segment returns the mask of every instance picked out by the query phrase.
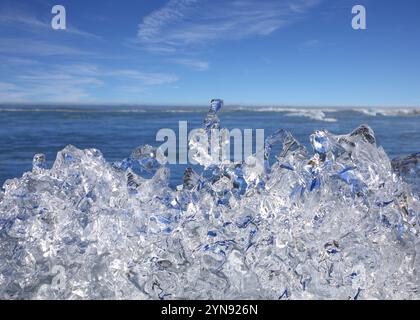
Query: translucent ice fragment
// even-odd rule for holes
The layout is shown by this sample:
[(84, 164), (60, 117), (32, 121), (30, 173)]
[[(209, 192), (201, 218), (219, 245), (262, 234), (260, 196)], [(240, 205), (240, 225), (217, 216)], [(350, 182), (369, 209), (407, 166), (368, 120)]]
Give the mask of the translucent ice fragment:
[(310, 186), (310, 191), (314, 191), (316, 189), (320, 188), (321, 184), (321, 181), (319, 177), (317, 176), (313, 178)]
[(323, 130), (314, 132), (310, 137), (310, 141), (314, 149), (321, 157), (321, 161), (330, 160), (334, 161), (345, 152), (345, 149), (338, 143), (337, 138), (325, 130)]
[(32, 171), (35, 173), (39, 173), (46, 169), (47, 167), (46, 156), (43, 154), (36, 154), (33, 158), (33, 160), (32, 165), (33, 163)]
[(83, 156), (84, 156), (84, 152), (71, 145), (69, 145), (59, 152), (58, 153), (55, 161), (53, 165), (53, 171), (60, 170), (65, 170), (73, 166), (77, 166), (80, 162)]
[(315, 133), (311, 135), (310, 139), (313, 147), (316, 152), (321, 154), (325, 154), (329, 151), (330, 147), (330, 142), (326, 132), (324, 131), (316, 131)]
[(219, 99), (212, 99), (210, 103), (210, 112), (212, 112), (217, 113), (223, 106), (223, 100)]
[(377, 144), (376, 143), (376, 139), (373, 130), (369, 126), (365, 125), (361, 125), (350, 133), (350, 134), (338, 136), (338, 142), (345, 150), (351, 154), (357, 145), (365, 143), (373, 145)]
[(219, 129), (220, 127), (220, 121), (217, 115), (217, 113), (223, 106), (223, 100), (219, 99), (212, 99), (210, 103), (210, 107), (207, 116), (204, 121), (204, 127), (206, 130), (215, 129)]
[(243, 177), (245, 181), (248, 185), (257, 185), (264, 180), (265, 174), (265, 168), (264, 161), (260, 160), (262, 159), (256, 155), (251, 155), (246, 159), (244, 164), (242, 168)]
[(226, 173), (230, 178), (232, 182), (233, 186), (232, 191), (235, 195), (239, 196), (244, 194), (246, 190), (247, 186), (247, 184), (244, 178), (243, 171), (243, 166), (241, 165), (235, 165), (231, 166), (226, 169)]
[(192, 132), (189, 142), (189, 151), (191, 155), (191, 159), (195, 161), (206, 168), (210, 166), (214, 163), (214, 160), (211, 152), (216, 152), (216, 150), (211, 150), (210, 148), (209, 137), (208, 133), (204, 129), (200, 129)]
[(139, 176), (135, 173), (129, 168), (126, 172), (127, 184), (128, 187), (131, 188), (135, 189), (141, 186), (145, 181), (146, 180)]
[(218, 234), (214, 231), (208, 231), (207, 235), (210, 237), (216, 237), (217, 235)]
[(133, 162), (137, 162), (140, 166), (140, 168), (148, 172), (153, 172), (160, 168), (162, 166), (161, 165), (156, 158), (157, 150), (153, 147), (149, 145), (145, 145), (137, 148), (133, 151), (130, 158)]
[(247, 228), (250, 223), (252, 222), (253, 218), (251, 215), (247, 215), (239, 217), (236, 223), (238, 228)]
[(183, 189), (188, 190), (197, 189), (199, 188), (200, 180), (200, 175), (195, 172), (191, 167), (190, 167), (185, 170), (183, 178)]
[(350, 137), (352, 137), (356, 139), (362, 139), (371, 144), (375, 144), (376, 143), (376, 139), (373, 131), (369, 126), (365, 125), (361, 125), (350, 133)]
[(268, 159), (274, 146), (278, 145), (281, 149), (281, 152), (284, 154), (296, 143), (290, 133), (282, 129), (280, 129), (273, 134), (266, 138), (265, 143), (265, 151), (264, 149), (265, 155), (265, 159)]
[(112, 163), (112, 166), (116, 169), (124, 171), (131, 169), (135, 173), (139, 175), (144, 178), (148, 179), (152, 178), (156, 171), (160, 169), (163, 166), (157, 157), (157, 149), (149, 145), (145, 145), (137, 148), (132, 152), (130, 157), (123, 160)]
[(392, 167), (394, 171), (400, 176), (401, 176), (403, 180), (410, 184), (412, 188), (414, 193), (420, 194), (420, 152), (404, 157), (400, 157), (392, 160)]
[(228, 178), (225, 176), (223, 176), (212, 184), (212, 190), (216, 192), (217, 193), (223, 192), (229, 190), (231, 190), (232, 186), (232, 181)]
[(346, 167), (338, 172), (337, 171), (337, 176), (342, 180), (348, 184), (352, 184), (353, 181), (357, 179), (351, 171), (357, 168), (354, 166), (349, 166), (351, 167)]

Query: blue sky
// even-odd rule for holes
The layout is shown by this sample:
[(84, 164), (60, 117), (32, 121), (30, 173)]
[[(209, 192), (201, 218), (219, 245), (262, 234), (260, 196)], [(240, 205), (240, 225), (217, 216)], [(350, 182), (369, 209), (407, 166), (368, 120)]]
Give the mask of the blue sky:
[[(308, 106), (420, 106), (420, 2), (416, 0), (387, 1), (369, 0), (269, 0), (264, 1), (240, 0), (147, 0), (127, 1), (93, 0), (87, 1), (65, 0), (55, 1), (43, 0), (21, 1), (0, 0), (0, 102), (35, 103), (111, 103), (188, 105), (205, 104), (213, 97), (221, 97), (228, 104)], [(67, 13), (67, 30), (53, 30), (51, 26), (51, 7), (56, 4), (64, 5)], [(367, 12), (367, 30), (353, 30), (351, 8), (357, 4), (365, 5)]]

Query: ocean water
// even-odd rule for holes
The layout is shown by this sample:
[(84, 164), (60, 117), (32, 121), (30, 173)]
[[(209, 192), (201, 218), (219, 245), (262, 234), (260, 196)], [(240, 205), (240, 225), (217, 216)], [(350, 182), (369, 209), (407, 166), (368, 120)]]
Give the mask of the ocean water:
[[(9, 178), (20, 177), (24, 172), (32, 170), (32, 157), (38, 153), (45, 153), (49, 166), (54, 162), (57, 152), (70, 144), (82, 149), (89, 148), (98, 148), (109, 162), (117, 161), (129, 156), (133, 149), (144, 144), (159, 145), (155, 138), (159, 128), (170, 128), (178, 132), (178, 121), (188, 121), (188, 130), (200, 127), (207, 112), (207, 108), (177, 107), (168, 108), (148, 107), (77, 107), (56, 108), (52, 106), (46, 107), (19, 107), (2, 106), (0, 110), (0, 186)], [(219, 116), (222, 127), (230, 129), (237, 128), (264, 129), (266, 137), (281, 128), (290, 131), (300, 143), (309, 147), (309, 135), (317, 129), (325, 129), (335, 134), (343, 134), (348, 133), (361, 124), (367, 124), (374, 130), (378, 145), (382, 146), (391, 159), (420, 151), (420, 109), (332, 109), (250, 108), (232, 107), (223, 109)], [(187, 165), (171, 165), (171, 185), (174, 186), (181, 183)]]

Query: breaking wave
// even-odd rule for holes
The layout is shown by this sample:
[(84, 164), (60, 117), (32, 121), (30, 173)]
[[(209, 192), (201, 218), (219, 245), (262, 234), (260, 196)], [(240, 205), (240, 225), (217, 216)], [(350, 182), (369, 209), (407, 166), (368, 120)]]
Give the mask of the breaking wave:
[(325, 113), (331, 113), (336, 112), (341, 110), (337, 109), (331, 109), (325, 108), (327, 109), (309, 108), (296, 108), (274, 107), (232, 107), (228, 110), (239, 112), (243, 111), (254, 112), (270, 112), (282, 113), (287, 116), (296, 117), (305, 117), (314, 120), (318, 121), (331, 122), (336, 122), (338, 119), (327, 117)]
[(337, 119), (327, 117), (323, 111), (321, 110), (301, 110), (293, 112), (287, 113), (286, 112), (286, 116), (297, 116), (306, 117), (313, 120), (328, 122), (337, 122)]
[[(382, 148), (377, 146), (373, 131), (368, 126), (361, 126), (349, 134), (338, 136), (324, 130), (315, 132), (309, 137), (314, 150), (308, 150), (289, 133), (281, 129), (266, 139), (262, 164), (254, 154), (241, 164), (210, 165), (197, 152), (194, 159), (205, 166), (201, 175), (188, 167), (177, 189), (169, 188), (170, 170), (156, 160), (156, 149), (147, 145), (135, 149), (129, 158), (111, 164), (106, 161), (99, 150), (91, 149), (81, 150), (71, 145), (59, 152), (52, 167), (47, 167), (45, 156), (40, 153), (34, 157), (33, 170), (19, 178), (8, 180), (0, 193), (0, 299), (318, 299), (419, 299), (420, 242), (419, 237), (418, 154), (391, 162)], [(217, 112), (222, 106), (221, 101), (214, 99), (202, 130), (219, 127)], [(191, 140), (189, 149), (198, 150), (203, 147)], [(277, 146), (280, 153), (273, 154)]]
[(379, 116), (377, 115), (384, 116), (416, 116), (420, 115), (420, 109), (412, 108), (404, 108), (400, 109), (388, 108), (374, 108), (368, 109), (360, 108), (356, 108), (351, 110), (361, 113), (365, 115), (372, 116)]

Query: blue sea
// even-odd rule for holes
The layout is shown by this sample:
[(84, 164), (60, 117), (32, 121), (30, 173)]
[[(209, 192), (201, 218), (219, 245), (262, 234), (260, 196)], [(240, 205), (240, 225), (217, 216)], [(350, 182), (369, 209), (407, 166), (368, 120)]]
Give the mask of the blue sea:
[[(57, 152), (70, 144), (80, 148), (95, 148), (100, 150), (109, 162), (121, 160), (129, 156), (134, 148), (146, 144), (157, 146), (161, 143), (156, 141), (156, 134), (160, 128), (170, 128), (178, 132), (178, 121), (188, 121), (188, 130), (200, 127), (208, 110), (203, 107), (122, 107), (99, 106), (67, 107), (1, 106), (0, 111), (0, 184), (11, 178), (19, 177), (26, 171), (31, 170), (33, 155), (39, 153), (44, 153), (50, 166), (54, 162)], [(288, 130), (302, 143), (309, 147), (309, 135), (315, 130), (326, 129), (335, 134), (345, 134), (350, 132), (361, 124), (367, 124), (374, 130), (378, 144), (383, 147), (391, 159), (420, 151), (420, 109), (335, 109), (228, 107), (220, 113), (221, 126), (230, 129), (237, 128), (264, 129), (266, 137), (281, 128)], [(176, 185), (181, 183), (185, 165), (171, 165), (171, 184)]]

